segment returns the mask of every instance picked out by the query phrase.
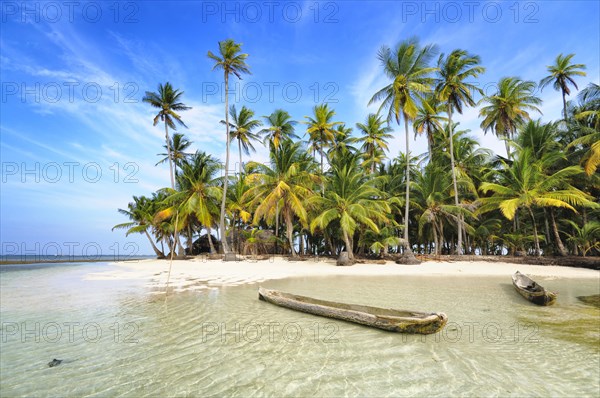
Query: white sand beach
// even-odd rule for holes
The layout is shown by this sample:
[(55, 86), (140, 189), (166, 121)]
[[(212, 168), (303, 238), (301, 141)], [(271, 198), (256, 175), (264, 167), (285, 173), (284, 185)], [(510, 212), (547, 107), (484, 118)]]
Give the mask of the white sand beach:
[(287, 258), (277, 257), (259, 261), (244, 261), (224, 262), (220, 260), (207, 260), (205, 256), (187, 260), (174, 260), (172, 264), (170, 278), (169, 274), (170, 260), (146, 260), (122, 262), (115, 263), (119, 270), (91, 273), (85, 279), (94, 280), (137, 280), (143, 283), (155, 293), (164, 292), (169, 277), (169, 288), (176, 292), (199, 290), (279, 279), (290, 277), (331, 276), (483, 276), (509, 276), (518, 270), (526, 274), (546, 280), (561, 278), (581, 278), (600, 279), (600, 271), (580, 268), (517, 264), (501, 262), (467, 261), (446, 262), (442, 261), (429, 261), (416, 265), (400, 265), (390, 261), (385, 264), (357, 264), (347, 267), (338, 267), (332, 259), (315, 259), (304, 261), (291, 261)]

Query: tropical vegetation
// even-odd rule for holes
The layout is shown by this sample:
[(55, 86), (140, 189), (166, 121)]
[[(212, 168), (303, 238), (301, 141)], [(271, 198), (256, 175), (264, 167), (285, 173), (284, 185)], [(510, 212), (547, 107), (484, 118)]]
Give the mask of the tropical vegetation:
[[(158, 86), (158, 92), (147, 92), (142, 100), (158, 110), (151, 122), (165, 124), (165, 146), (157, 165), (168, 163), (172, 185), (145, 196), (137, 196), (120, 212), (130, 220), (113, 228), (146, 235), (157, 257), (166, 257), (177, 249), (197, 254), (196, 242), (203, 241), (210, 253), (255, 253), (258, 247), (276, 254), (299, 256), (336, 256), (345, 250), (350, 257), (365, 256), (466, 254), (475, 255), (600, 255), (600, 87), (592, 82), (569, 100), (585, 75), (585, 65), (574, 63), (575, 54), (559, 55), (540, 84), (514, 76), (502, 77), (494, 91), (484, 95), (476, 81), (486, 72), (479, 57), (460, 48), (438, 56), (435, 45), (421, 45), (417, 39), (409, 39), (391, 47), (383, 46), (377, 56), (387, 83), (372, 94), (370, 102), (377, 110), (361, 120), (340, 120), (331, 103), (317, 104), (300, 120), (277, 104), (270, 115), (256, 116), (250, 104), (230, 104), (227, 91), (224, 98), (225, 165), (210, 153), (189, 150), (193, 144), (183, 133), (168, 134), (185, 123), (183, 92), (167, 82)], [(234, 40), (220, 41), (217, 53), (207, 52), (216, 69), (222, 71), (226, 92), (230, 77), (250, 73), (249, 57)], [(481, 130), (493, 133), (506, 144), (505, 157), (481, 146), (475, 136), (453, 119), (469, 107), (477, 108)], [(537, 119), (544, 106), (537, 90), (552, 84), (563, 105), (561, 120), (551, 121)], [(403, 152), (390, 153), (390, 141), (395, 138), (394, 127), (402, 125), (406, 146)], [(242, 160), (261, 144), (269, 154), (269, 163)], [(426, 140), (428, 152), (417, 155), (409, 150), (412, 137)], [(229, 174), (230, 146), (235, 143), (240, 161), (234, 176)]]

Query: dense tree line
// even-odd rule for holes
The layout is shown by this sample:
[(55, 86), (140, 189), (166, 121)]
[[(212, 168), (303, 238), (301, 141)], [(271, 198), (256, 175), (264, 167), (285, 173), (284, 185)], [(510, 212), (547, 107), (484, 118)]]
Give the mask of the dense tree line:
[[(327, 104), (315, 105), (310, 116), (296, 122), (286, 110), (276, 109), (270, 115), (259, 117), (248, 107), (229, 106), (226, 93), (224, 121), (227, 154), (224, 167), (211, 155), (204, 152), (186, 153), (192, 143), (181, 133), (168, 134), (185, 124), (180, 113), (188, 109), (182, 100), (183, 93), (168, 83), (160, 84), (157, 92), (147, 92), (142, 100), (158, 110), (153, 125), (164, 124), (166, 145), (161, 163), (169, 163), (171, 185), (148, 196), (134, 197), (127, 209), (118, 209), (131, 220), (114, 227), (146, 235), (158, 257), (176, 251), (183, 256), (184, 245), (191, 249), (194, 238), (205, 233), (212, 252), (252, 252), (257, 247), (259, 231), (270, 230), (278, 251), (292, 255), (336, 255), (343, 249), (353, 255), (424, 254), (463, 254), (596, 255), (600, 253), (600, 179), (597, 169), (600, 164), (600, 87), (592, 82), (570, 101), (566, 100), (577, 87), (576, 78), (585, 76), (585, 65), (572, 63), (573, 55), (559, 55), (539, 84), (515, 77), (501, 78), (493, 95), (484, 95), (474, 82), (485, 70), (477, 56), (460, 49), (437, 56), (435, 45), (422, 46), (413, 38), (392, 48), (384, 47), (377, 54), (389, 83), (373, 94), (370, 103), (378, 104), (380, 109), (352, 127), (337, 119), (335, 111)], [(219, 44), (218, 54), (207, 52), (216, 70), (222, 71), (226, 89), (230, 78), (251, 72), (240, 44), (227, 39)], [(486, 150), (454, 120), (455, 115), (480, 103), (481, 130), (495, 134), (506, 143), (506, 156)], [(428, 140), (428, 152), (423, 154), (403, 153), (392, 159), (386, 158), (392, 123), (403, 125), (407, 149), (413, 136)], [(551, 85), (563, 99), (563, 119), (546, 123), (538, 119), (542, 102), (535, 90)], [(243, 162), (243, 156), (255, 150), (255, 145), (266, 145), (270, 154), (270, 163)], [(231, 143), (237, 148), (241, 170), (234, 175), (229, 174)]]

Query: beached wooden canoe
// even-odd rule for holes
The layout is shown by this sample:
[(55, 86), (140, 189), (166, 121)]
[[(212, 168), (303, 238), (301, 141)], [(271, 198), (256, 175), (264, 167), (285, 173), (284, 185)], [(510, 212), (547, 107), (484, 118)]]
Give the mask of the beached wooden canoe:
[(553, 305), (557, 298), (557, 294), (552, 292), (548, 291), (527, 276), (517, 271), (512, 277), (514, 287), (522, 296), (533, 303), (544, 306)]
[(259, 288), (259, 299), (287, 308), (307, 313), (356, 323), (389, 331), (405, 333), (431, 334), (439, 331), (447, 323), (447, 316), (442, 313), (428, 313), (380, 308), (360, 305), (339, 303), (286, 293), (274, 290)]

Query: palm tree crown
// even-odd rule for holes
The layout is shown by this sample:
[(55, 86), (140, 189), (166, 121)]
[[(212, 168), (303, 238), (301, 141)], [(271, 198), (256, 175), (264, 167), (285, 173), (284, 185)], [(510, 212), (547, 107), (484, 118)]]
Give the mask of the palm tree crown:
[(565, 56), (563, 54), (559, 54), (556, 58), (554, 64), (547, 67), (547, 71), (551, 73), (540, 81), (540, 88), (542, 89), (552, 83), (554, 89), (562, 92), (563, 106), (563, 115), (566, 121), (567, 113), (566, 96), (570, 94), (570, 90), (569, 85), (573, 85), (577, 89), (579, 88), (573, 78), (575, 76), (586, 76), (585, 70), (586, 66), (583, 64), (572, 64), (570, 63), (575, 54), (569, 54)]
[(308, 125), (307, 131), (309, 134), (309, 141), (311, 149), (320, 153), (321, 161), (321, 174), (323, 171), (324, 148), (334, 143), (336, 136), (335, 126), (343, 123), (331, 121), (335, 115), (335, 111), (333, 109), (329, 109), (328, 104), (314, 105), (313, 112), (313, 116), (305, 116), (308, 122), (304, 122)]
[(385, 126), (381, 116), (372, 113), (367, 116), (365, 123), (357, 123), (356, 127), (364, 136), (356, 140), (363, 143), (361, 149), (363, 152), (366, 165), (370, 165), (370, 174), (374, 172), (377, 161), (376, 160), (376, 156), (378, 153), (388, 149), (388, 144), (387, 139), (391, 139), (393, 137), (390, 133), (392, 129), (389, 125)]
[(164, 84), (159, 84), (158, 88), (158, 92), (146, 92), (142, 100), (155, 108), (160, 109), (153, 121), (153, 125), (156, 126), (160, 120), (165, 123), (165, 135), (170, 168), (171, 188), (175, 189), (175, 183), (172, 159), (172, 154), (171, 141), (169, 137), (168, 128), (176, 130), (178, 124), (187, 127), (177, 112), (188, 110), (192, 108), (180, 102), (184, 92), (176, 89), (168, 82)]
[[(542, 102), (538, 97), (534, 95), (535, 83), (531, 81), (524, 81), (518, 78), (512, 77), (506, 77), (499, 80), (497, 92), (493, 95), (484, 97), (482, 101), (489, 104), (480, 109), (480, 116), (485, 117), (481, 124), (481, 128), (486, 132), (492, 129), (498, 137), (506, 140), (512, 140), (519, 126), (525, 122), (531, 119), (528, 111), (541, 112), (537, 106)], [(506, 141), (507, 152), (507, 156), (510, 156), (509, 144)]]
[[(259, 135), (251, 131), (262, 125), (261, 120), (253, 119), (255, 112), (244, 106), (243, 105), (238, 114), (235, 105), (230, 106), (230, 114), (232, 121), (230, 124), (230, 140), (238, 139), (239, 159), (239, 167), (240, 173), (243, 169), (242, 156), (242, 150), (246, 155), (250, 155), (250, 151), (255, 151), (252, 141), (259, 141)], [(224, 124), (225, 120), (220, 122)]]
[(287, 111), (281, 109), (277, 109), (268, 116), (263, 116), (267, 127), (261, 130), (260, 133), (265, 135), (265, 142), (268, 142), (271, 149), (278, 150), (284, 141), (294, 138), (299, 138), (294, 132), (297, 122), (293, 120)]

